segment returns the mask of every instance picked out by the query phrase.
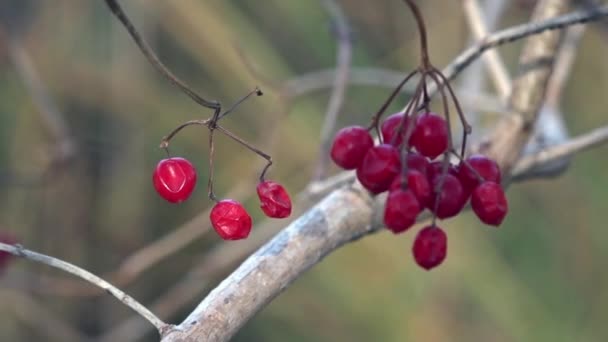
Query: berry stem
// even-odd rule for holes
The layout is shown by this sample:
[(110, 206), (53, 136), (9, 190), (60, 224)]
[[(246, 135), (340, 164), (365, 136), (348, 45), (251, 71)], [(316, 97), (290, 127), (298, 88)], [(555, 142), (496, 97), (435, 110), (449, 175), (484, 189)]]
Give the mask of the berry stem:
[(459, 159), (462, 164), (464, 165), (473, 173), (480, 183), (483, 183), (485, 180), (479, 173), (476, 169), (471, 166), (470, 163), (459, 154), (458, 154), (456, 150), (452, 149), (451, 148), (450, 152)]
[(384, 103), (378, 112), (372, 117), (372, 121), (368, 129), (368, 130), (375, 129), (378, 134), (379, 138), (382, 139), (382, 135), (379, 131), (379, 121), (381, 117), (405, 84), (415, 75), (420, 71), (418, 70), (414, 70), (407, 75), (399, 84), (393, 91), (389, 97)]
[(415, 18), (418, 27), (420, 39), (421, 51), (421, 68), (426, 71), (431, 69), (431, 64), (429, 59), (427, 39), (426, 29), (422, 15), (419, 9), (412, 0), (403, 0), (410, 9)]
[(240, 104), (246, 100), (255, 93), (258, 97), (263, 95), (263, 93), (259, 87), (254, 87), (256, 88), (244, 96), (236, 102), (227, 110), (221, 114), (219, 114), (215, 122), (216, 123), (222, 118), (236, 109)]
[(463, 126), (463, 135), (461, 149), (461, 156), (463, 159), (466, 149), (467, 136), (471, 133), (472, 129), (470, 125), (467, 121), (462, 110), (462, 108), (447, 78), (443, 75), (441, 71), (433, 67), (433, 73), (439, 76), (443, 81), (449, 92), (455, 106), (461, 122)]
[(214, 135), (214, 129), (210, 129), (209, 136), (209, 166), (208, 189), (208, 196), (212, 201), (217, 202), (219, 202), (218, 201), (213, 191), (213, 185), (214, 165), (213, 167), (214, 159), (214, 143), (213, 139)]
[[(191, 120), (183, 123), (177, 127), (167, 135), (162, 138), (161, 142), (159, 147), (164, 149), (168, 151), (169, 144), (171, 139), (180, 131), (186, 127), (193, 125), (201, 125), (209, 127), (209, 122), (212, 120), (208, 119), (204, 119), (206, 120)], [(220, 112), (219, 111), (219, 107), (217, 110), (216, 108), (216, 113)]]
[(244, 140), (237, 136), (233, 133), (221, 126), (217, 124), (216, 128), (221, 132), (232, 139), (263, 158), (268, 162), (263, 169), (260, 176), (260, 181), (263, 181), (268, 168), (273, 164), (272, 157)]

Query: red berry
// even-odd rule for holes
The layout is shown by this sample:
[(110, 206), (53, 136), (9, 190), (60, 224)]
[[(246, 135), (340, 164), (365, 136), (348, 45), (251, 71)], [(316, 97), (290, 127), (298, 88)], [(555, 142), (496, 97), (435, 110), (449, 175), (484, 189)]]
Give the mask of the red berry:
[[(426, 176), (417, 170), (411, 169), (407, 171), (407, 189), (411, 190), (420, 204), (420, 211), (422, 211), (428, 204), (431, 198), (432, 190)], [(389, 190), (392, 191), (402, 188), (402, 177), (397, 175), (391, 185)]]
[(372, 193), (377, 194), (388, 190), (394, 178), (399, 172), (401, 168), (401, 164), (398, 151), (394, 146), (387, 144), (381, 144), (370, 149), (365, 156), (361, 164), (357, 169), (357, 177), (361, 184)]
[(337, 132), (332, 145), (330, 154), (333, 161), (339, 166), (347, 170), (356, 169), (361, 163), (368, 150), (373, 147), (374, 143), (370, 134), (364, 127), (358, 126), (350, 126), (341, 129)]
[(488, 225), (499, 226), (508, 212), (508, 203), (503, 190), (501, 186), (494, 182), (485, 182), (476, 187), (472, 194), (471, 201), (471, 205), (473, 210), (480, 220)]
[(476, 186), (480, 184), (480, 180), (471, 168), (475, 170), (484, 181), (494, 182), (500, 184), (501, 182), (501, 174), (500, 169), (495, 161), (482, 155), (474, 155), (467, 158), (466, 161), (470, 167), (468, 167), (465, 163), (461, 162), (458, 168), (458, 176), (464, 186), (472, 191)]
[(164, 159), (159, 162), (156, 167), (153, 174), (153, 184), (158, 194), (167, 201), (173, 203), (179, 203), (187, 199), (191, 194), (195, 188), (197, 177), (196, 171), (193, 165), (187, 159), (177, 157)]
[[(443, 161), (439, 160), (429, 163), (429, 164), (427, 168), (427, 177), (430, 183), (431, 182), (432, 182), (434, 178), (442, 173), (443, 169)], [(450, 174), (457, 177), (458, 175), (458, 170), (455, 166), (450, 164), (448, 167), (448, 174)]]
[(430, 270), (443, 262), (447, 253), (447, 236), (443, 230), (436, 226), (428, 226), (420, 230), (415, 239), (414, 244), (412, 249), (415, 261), (418, 265), (426, 270)]
[[(0, 251), (0, 272), (3, 272), (9, 263), (13, 258), (12, 254), (5, 251)], [(16, 244), (18, 242), (16, 238), (12, 235), (8, 233), (4, 232), (0, 232), (0, 242), (7, 244), (12, 245)]]
[(409, 190), (403, 190), (397, 187), (397, 189), (390, 191), (385, 205), (384, 220), (386, 227), (396, 234), (405, 231), (414, 225), (417, 216), (421, 209), (419, 204), (413, 192)]
[(281, 184), (271, 181), (262, 181), (257, 186), (257, 193), (261, 203), (261, 208), (268, 217), (277, 218), (286, 218), (291, 214), (292, 204), (289, 195)]
[(428, 113), (417, 116), (416, 125), (412, 134), (411, 143), (417, 150), (422, 155), (433, 159), (445, 152), (448, 146), (448, 127), (445, 120), (441, 117), (433, 113)]
[(404, 119), (404, 113), (396, 113), (386, 118), (383, 122), (381, 126), (381, 131), (384, 144), (390, 144), (397, 147), (401, 145), (403, 141), (403, 137), (406, 133), (408, 122), (408, 118), (406, 118), (402, 128), (400, 136), (396, 137), (397, 132), (399, 131), (399, 127)]
[[(428, 206), (429, 210), (433, 211), (439, 219), (443, 219), (455, 216), (462, 210), (468, 199), (467, 194), (460, 182), (456, 177), (449, 173), (444, 176), (436, 176), (431, 184), (432, 188), (432, 194)], [(435, 194), (435, 190), (440, 183), (443, 177), (443, 185), (439, 194)], [(437, 201), (439, 202), (435, 213), (435, 208)]]
[(425, 175), (427, 175), (427, 170), (430, 163), (428, 159), (428, 158), (425, 157), (416, 152), (409, 152), (406, 157), (406, 162), (408, 170), (412, 169), (417, 170)]
[(252, 226), (252, 220), (251, 218), (243, 206), (237, 201), (230, 199), (218, 201), (212, 209), (210, 215), (210, 219), (213, 227), (220, 237), (225, 240), (237, 240), (246, 238), (250, 233)]

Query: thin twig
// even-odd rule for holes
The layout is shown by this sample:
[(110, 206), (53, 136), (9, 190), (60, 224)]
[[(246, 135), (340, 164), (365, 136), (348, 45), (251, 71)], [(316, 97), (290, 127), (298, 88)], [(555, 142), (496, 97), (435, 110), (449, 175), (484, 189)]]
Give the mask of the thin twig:
[(0, 242), (0, 250), (7, 252), (13, 255), (50, 266), (72, 274), (104, 290), (116, 298), (121, 302), (136, 312), (147, 320), (156, 327), (161, 336), (170, 326), (161, 320), (144, 306), (133, 298), (111, 284), (97, 276), (79, 267), (65, 261), (39, 253), (26, 249), (19, 245), (11, 245)]
[[(546, 148), (533, 154), (522, 157), (517, 163), (513, 169), (513, 176), (515, 180), (519, 180), (523, 178), (528, 178), (532, 175), (531, 171), (541, 166), (546, 165), (564, 158), (570, 157), (579, 152), (585, 151), (608, 141), (608, 126), (604, 126), (593, 130), (584, 134), (573, 138), (564, 143)], [(542, 173), (534, 173), (535, 176), (543, 176), (552, 175), (548, 172)]]
[(169, 82), (175, 86), (201, 106), (215, 110), (221, 106), (217, 101), (209, 101), (205, 99), (192, 90), (188, 85), (176, 76), (162, 63), (142, 36), (138, 32), (133, 25), (116, 0), (105, 0), (105, 2), (112, 12), (119, 20), (123, 25), (131, 36), (141, 51), (153, 67), (166, 78)]
[[(506, 100), (510, 94), (511, 88), (511, 80), (504, 62), (496, 49), (494, 49), (487, 52), (482, 58), (487, 68), (495, 87), (501, 99)], [(478, 0), (464, 0), (463, 3), (464, 13), (470, 28), (475, 39), (479, 40), (483, 40), (489, 33), (485, 23), (484, 22), (484, 16), (480, 7)]]
[(337, 2), (333, 0), (323, 0), (322, 3), (330, 16), (335, 29), (338, 46), (336, 66), (336, 73), (333, 85), (333, 90), (331, 94), (325, 115), (325, 119), (321, 129), (319, 154), (312, 180), (318, 180), (324, 178), (329, 164), (329, 151), (333, 134), (338, 116), (342, 107), (347, 87), (349, 83), (352, 55), (352, 51), (351, 34), (347, 19)]

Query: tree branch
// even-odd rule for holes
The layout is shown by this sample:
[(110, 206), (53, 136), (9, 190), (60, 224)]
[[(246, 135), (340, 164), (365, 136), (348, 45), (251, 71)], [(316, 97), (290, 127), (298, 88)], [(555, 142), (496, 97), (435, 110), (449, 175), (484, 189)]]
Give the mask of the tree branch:
[(20, 245), (11, 245), (0, 242), (0, 250), (7, 252), (13, 255), (50, 266), (72, 274), (104, 290), (116, 298), (121, 302), (136, 312), (154, 325), (161, 335), (171, 327), (156, 316), (144, 306), (133, 298), (104, 280), (93, 274), (79, 267), (59, 259), (35, 252), (24, 248)]

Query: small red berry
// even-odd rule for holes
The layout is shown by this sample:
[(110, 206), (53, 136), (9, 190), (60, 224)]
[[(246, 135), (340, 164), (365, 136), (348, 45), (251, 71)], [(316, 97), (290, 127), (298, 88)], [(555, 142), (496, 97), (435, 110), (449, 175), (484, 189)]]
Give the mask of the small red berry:
[[(420, 211), (422, 211), (428, 204), (431, 198), (432, 190), (426, 176), (417, 170), (413, 169), (407, 170), (407, 189), (411, 190), (420, 204)], [(389, 190), (392, 191), (402, 188), (403, 181), (402, 176), (396, 176)]]
[(286, 218), (291, 214), (292, 204), (288, 193), (281, 184), (269, 180), (258, 183), (257, 188), (257, 193), (261, 203), (261, 208), (268, 217), (275, 218)]
[(225, 240), (237, 240), (247, 238), (252, 228), (252, 219), (243, 206), (237, 201), (230, 199), (224, 199), (215, 204), (210, 213), (210, 219), (213, 227), (220, 237)]
[(333, 142), (330, 153), (332, 160), (339, 166), (347, 170), (355, 169), (360, 165), (368, 150), (373, 147), (374, 144), (373, 139), (368, 131), (364, 127), (358, 126), (349, 126), (338, 131)]
[[(456, 177), (449, 173), (444, 176), (443, 185), (438, 195), (435, 190), (442, 180), (442, 176), (436, 176), (431, 184), (432, 188), (432, 195), (428, 205), (429, 210), (435, 213), (438, 218), (443, 219), (455, 216), (462, 210), (468, 200), (468, 196), (460, 182)], [(437, 201), (439, 201), (436, 211), (435, 210)]]
[(387, 228), (396, 234), (399, 233), (404, 232), (412, 226), (414, 225), (417, 216), (421, 209), (418, 201), (412, 191), (398, 188), (397, 189), (390, 191), (385, 205), (384, 222)]
[(508, 212), (508, 203), (502, 187), (498, 184), (494, 182), (485, 182), (476, 187), (471, 196), (471, 205), (473, 210), (480, 220), (488, 225), (499, 226)]
[(361, 164), (357, 169), (357, 177), (361, 184), (372, 193), (377, 194), (388, 190), (393, 180), (399, 172), (401, 168), (401, 164), (398, 150), (393, 146), (389, 144), (381, 144), (370, 149), (365, 156)]
[(409, 152), (406, 157), (406, 162), (408, 170), (413, 169), (417, 170), (422, 173), (422, 174), (427, 175), (427, 170), (429, 166), (430, 162), (429, 162), (428, 158), (427, 158), (416, 152)]
[(420, 230), (415, 239), (414, 244), (412, 249), (415, 261), (421, 267), (428, 271), (439, 265), (445, 260), (447, 252), (447, 236), (443, 230), (436, 226), (428, 226)]
[(489, 181), (501, 184), (501, 175), (500, 168), (494, 160), (482, 155), (474, 155), (469, 157), (465, 161), (471, 167), (468, 167), (465, 163), (461, 162), (458, 168), (458, 177), (464, 186), (472, 191), (476, 186), (480, 184), (480, 180), (471, 168), (473, 168), (484, 181)]
[(426, 113), (419, 116), (416, 121), (416, 125), (412, 134), (411, 143), (417, 150), (422, 155), (433, 159), (445, 152), (448, 146), (448, 127), (445, 120), (441, 117), (433, 113)]
[(167, 201), (173, 203), (179, 203), (187, 199), (191, 194), (195, 188), (197, 177), (196, 171), (193, 165), (187, 159), (177, 157), (164, 159), (159, 162), (156, 167), (153, 174), (153, 184), (158, 194)]
[(397, 147), (401, 145), (403, 141), (403, 137), (406, 133), (408, 125), (408, 118), (406, 118), (402, 128), (400, 136), (396, 137), (399, 127), (403, 121), (404, 117), (404, 113), (398, 113), (391, 115), (384, 120), (381, 126), (381, 131), (384, 144), (390, 144)]

